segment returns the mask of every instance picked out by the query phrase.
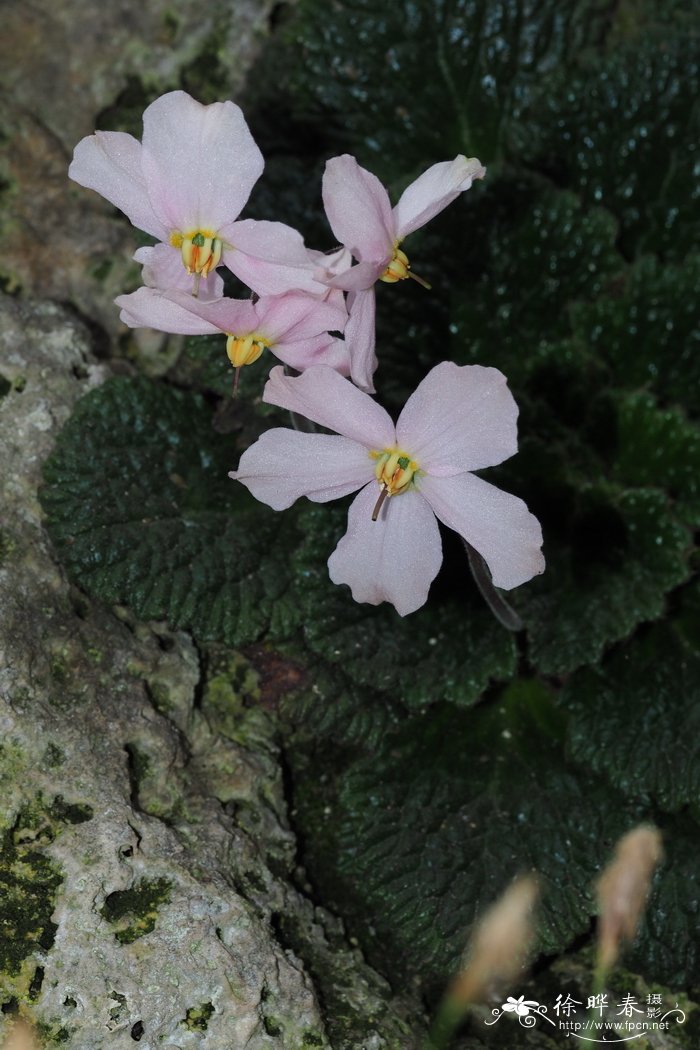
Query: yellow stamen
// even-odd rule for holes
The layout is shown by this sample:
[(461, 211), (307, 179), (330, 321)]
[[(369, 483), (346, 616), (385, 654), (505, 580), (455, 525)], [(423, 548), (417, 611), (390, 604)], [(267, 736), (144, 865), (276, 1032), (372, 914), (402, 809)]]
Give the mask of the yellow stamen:
[(254, 363), (258, 359), (269, 344), (266, 340), (259, 336), (251, 334), (241, 338), (231, 334), (227, 337), (226, 351), (232, 365), (237, 368)]
[(174, 231), (170, 234), (169, 243), (174, 247), (180, 248), (183, 264), (188, 274), (193, 274), (200, 277), (207, 277), (211, 271), (219, 265), (223, 249), (223, 243), (216, 235), (214, 231), (198, 229), (186, 232)]
[(382, 281), (388, 283), (396, 283), (401, 280), (409, 278), (413, 279), (427, 289), (431, 288), (430, 284), (422, 278), (414, 274), (411, 270), (410, 264), (407, 256), (397, 245), (394, 249), (394, 254), (392, 259), (385, 271), (379, 278)]
[(373, 522), (377, 520), (384, 500), (388, 497), (403, 493), (413, 484), (416, 476), (422, 473), (417, 463), (403, 451), (394, 448), (381, 451), (375, 450), (370, 452), (370, 457), (376, 460), (375, 475), (380, 485), (380, 494), (374, 509), (372, 517)]

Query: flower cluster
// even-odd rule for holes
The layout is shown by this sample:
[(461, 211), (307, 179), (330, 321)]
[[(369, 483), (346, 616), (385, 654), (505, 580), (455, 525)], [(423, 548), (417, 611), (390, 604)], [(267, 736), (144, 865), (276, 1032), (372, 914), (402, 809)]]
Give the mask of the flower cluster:
[[(443, 559), (437, 518), (456, 531), (485, 558), (496, 587), (513, 588), (543, 570), (541, 527), (522, 502), (471, 473), (500, 462), (517, 452), (517, 407), (498, 369), (444, 362), (431, 370), (408, 401), (396, 424), (371, 396), (378, 361), (375, 346), (375, 284), (416, 278), (402, 246), (405, 238), (446, 207), (486, 173), (478, 160), (462, 156), (432, 166), (406, 189), (393, 209), (383, 184), (348, 154), (328, 160), (323, 180), (323, 203), (338, 247), (327, 254), (307, 248), (299, 232), (279, 222), (238, 219), (263, 168), (263, 159), (239, 108), (231, 101), (204, 106), (180, 90), (162, 96), (145, 110), (142, 143), (125, 133), (97, 132), (79, 142), (68, 174), (78, 183), (98, 191), (159, 243), (137, 251), (134, 258), (142, 265), (143, 287), (116, 300), (126, 325), (184, 334), (225, 333), (227, 355), (236, 370), (257, 360), (267, 349), (288, 367), (273, 368), (262, 399), (302, 415), (336, 434), (301, 433), (284, 427), (268, 431), (244, 453), (234, 477), (259, 499), (279, 511), (303, 496), (320, 503), (360, 490), (350, 508), (348, 530), (328, 561), (331, 580), (349, 585), (356, 600), (375, 604), (389, 600), (402, 616), (422, 606)], [(253, 293), (246, 301), (224, 297), (218, 266), (227, 266)]]

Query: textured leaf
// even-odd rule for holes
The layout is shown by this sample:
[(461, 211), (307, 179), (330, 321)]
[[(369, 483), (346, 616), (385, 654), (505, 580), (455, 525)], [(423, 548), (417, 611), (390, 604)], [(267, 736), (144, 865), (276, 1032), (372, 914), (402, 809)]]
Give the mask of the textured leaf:
[(700, 308), (696, 291), (700, 283), (700, 255), (690, 255), (683, 266), (663, 266), (651, 257), (644, 258), (627, 273), (610, 295), (588, 303), (578, 302), (572, 308), (571, 315), (575, 333), (611, 367), (616, 384), (630, 388), (647, 387), (668, 400), (686, 405), (696, 414), (700, 412)]
[(339, 763), (336, 756), (315, 759), (313, 779), (299, 771), (297, 805), (307, 847), (305, 860), (315, 884), (334, 907), (340, 908), (373, 960), (391, 975), (418, 974), (432, 987), (439, 987), (459, 958), (473, 920), (501, 892), (516, 873), (536, 868), (542, 876), (541, 949), (557, 952), (587, 928), (592, 907), (588, 886), (613, 840), (632, 819), (623, 802), (610, 808), (605, 788), (566, 769), (562, 757), (560, 724), (546, 689), (534, 682), (517, 682), (495, 703), (465, 712), (442, 706), (428, 718), (410, 721), (376, 750)]
[[(452, 331), (455, 336), (451, 349), (461, 363), (486, 362), (497, 365), (519, 386), (519, 377), (530, 367), (532, 356), (543, 343), (562, 339), (570, 334), (569, 302), (583, 299), (596, 301), (618, 276), (622, 262), (614, 246), (616, 225), (610, 214), (601, 209), (583, 210), (575, 195), (550, 190), (523, 203), (519, 214), (497, 213), (480, 246), (484, 266), (476, 285), (455, 292)], [(504, 193), (497, 184), (492, 190), (497, 204)]]
[(304, 50), (292, 85), (296, 95), (325, 113), (331, 111), (350, 135), (375, 154), (385, 176), (395, 176), (394, 157), (401, 157), (403, 170), (463, 153), (489, 161), (499, 154), (510, 121), (517, 121), (529, 93), (560, 62), (579, 59), (586, 46), (598, 38), (607, 16), (607, 4), (590, 0), (563, 7), (554, 0), (404, 0), (379, 8), (368, 0), (335, 2), (331, 19), (320, 0), (306, 0), (291, 31)]
[[(60, 436), (54, 453), (46, 465), (43, 497), (50, 534), (70, 575), (91, 593), (107, 601), (128, 603), (143, 618), (166, 618), (174, 625), (191, 627), (199, 637), (240, 645), (257, 638), (269, 623), (272, 607), (287, 585), (286, 558), (279, 545), (280, 517), (252, 500), (226, 477), (235, 457), (230, 444), (211, 431), (211, 413), (200, 398), (143, 380), (114, 379), (82, 400)], [(287, 518), (284, 535), (294, 537), (293, 523)]]
[(666, 593), (686, 579), (690, 571), (687, 562), (691, 535), (671, 514), (665, 494), (653, 489), (617, 489), (609, 486), (591, 485), (575, 493), (569, 491), (565, 516), (559, 523), (564, 533), (546, 532), (547, 571), (517, 596), (516, 604), (527, 625), (530, 656), (538, 668), (546, 674), (563, 674), (583, 664), (599, 659), (606, 645), (626, 637), (637, 624), (663, 615)]
[(562, 694), (562, 702), (571, 715), (568, 731), (568, 741), (572, 756), (587, 768), (608, 778), (615, 788), (626, 794), (649, 799), (665, 810), (677, 811), (687, 805), (700, 815), (700, 655), (669, 624), (655, 626), (645, 635), (630, 641), (597, 667), (580, 671), (568, 683)]
[(544, 86), (539, 98), (524, 116), (518, 129), (522, 154), (528, 165), (550, 173), (557, 183), (581, 193), (587, 203), (604, 205), (622, 222), (622, 245), (630, 256), (645, 251), (659, 251), (679, 261), (698, 242), (698, 188), (694, 154), (700, 130), (697, 100), (700, 83), (700, 64), (697, 46), (697, 27), (678, 28), (672, 25), (613, 49), (604, 59), (590, 63), (584, 71), (562, 71)]
[[(303, 611), (304, 639), (309, 648), (333, 665), (337, 665), (351, 682), (382, 692), (407, 705), (420, 707), (444, 699), (459, 704), (473, 704), (493, 679), (504, 680), (515, 671), (515, 648), (513, 636), (498, 624), (477, 593), (460, 547), (458, 554), (459, 575), (452, 595), (445, 579), (451, 573), (443, 567), (443, 574), (433, 586), (429, 603), (420, 611), (401, 619), (389, 605), (375, 607), (354, 602), (348, 588), (331, 584), (325, 564), (345, 528), (345, 510), (308, 506), (301, 511), (300, 526), (306, 539), (295, 555), (293, 563), (297, 588), (293, 596)], [(397, 571), (410, 571), (405, 567), (397, 566)]]
[(665, 488), (675, 501), (678, 513), (692, 525), (700, 526), (700, 429), (687, 422), (677, 411), (657, 409), (653, 399), (646, 395), (632, 395), (623, 399), (619, 405), (618, 428), (618, 446), (616, 451), (614, 470), (617, 477), (634, 486), (654, 485)]

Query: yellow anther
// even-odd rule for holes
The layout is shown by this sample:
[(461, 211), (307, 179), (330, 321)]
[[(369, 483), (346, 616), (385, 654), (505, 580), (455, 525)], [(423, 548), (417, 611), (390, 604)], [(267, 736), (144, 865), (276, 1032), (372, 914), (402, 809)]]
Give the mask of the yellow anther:
[(206, 278), (212, 270), (218, 266), (222, 257), (223, 243), (211, 230), (194, 230), (184, 233), (175, 230), (170, 234), (169, 243), (174, 247), (180, 248), (183, 264), (188, 274), (192, 274)]
[(396, 247), (394, 250), (394, 255), (386, 270), (379, 279), (387, 283), (395, 283), (410, 276), (410, 266), (408, 258), (403, 251)]
[(410, 278), (420, 284), (427, 289), (431, 289), (431, 284), (411, 271), (409, 260), (405, 253), (396, 246), (394, 250), (393, 258), (384, 272), (379, 279), (387, 283), (396, 283), (399, 281)]
[(370, 456), (377, 461), (375, 468), (375, 476), (381, 487), (380, 495), (373, 513), (373, 520), (377, 520), (378, 515), (385, 498), (405, 492), (413, 482), (416, 475), (421, 473), (419, 466), (411, 457), (401, 450), (393, 449), (386, 449), (382, 451), (371, 450)]
[(252, 334), (245, 337), (237, 337), (232, 334), (227, 337), (226, 351), (232, 365), (237, 368), (254, 363), (261, 355), (267, 344), (265, 340)]

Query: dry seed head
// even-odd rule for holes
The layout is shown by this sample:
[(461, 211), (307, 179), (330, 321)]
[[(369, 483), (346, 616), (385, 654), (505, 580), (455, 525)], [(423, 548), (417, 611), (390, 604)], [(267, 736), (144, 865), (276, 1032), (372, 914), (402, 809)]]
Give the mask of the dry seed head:
[(598, 924), (598, 972), (607, 973), (616, 961), (622, 944), (631, 942), (635, 937), (638, 923), (645, 908), (653, 875), (663, 856), (661, 834), (654, 826), (642, 825), (628, 833), (618, 842), (613, 859), (603, 872), (596, 885), (599, 915)]
[(462, 1006), (487, 999), (497, 985), (507, 986), (523, 972), (534, 934), (533, 911), (538, 891), (537, 880), (532, 876), (522, 876), (517, 878), (501, 897), (485, 914), (474, 931), (467, 953), (466, 964), (449, 989), (446, 998)]

